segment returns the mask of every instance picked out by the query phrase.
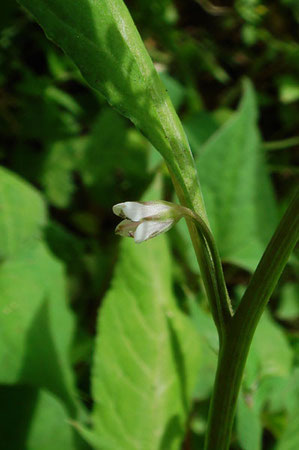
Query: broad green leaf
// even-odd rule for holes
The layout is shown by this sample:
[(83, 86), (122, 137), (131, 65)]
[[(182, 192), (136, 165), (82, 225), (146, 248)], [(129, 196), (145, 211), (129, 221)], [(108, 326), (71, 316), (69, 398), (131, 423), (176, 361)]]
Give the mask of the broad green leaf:
[(75, 431), (70, 423), (70, 419), (64, 406), (58, 399), (47, 392), (30, 387), (18, 386), (0, 386), (1, 405), (0, 410), (0, 424), (1, 446), (7, 450), (14, 450), (24, 448), (27, 450), (53, 450), (54, 448), (58, 450), (79, 450), (84, 444), (80, 445), (78, 437), (75, 436)]
[(87, 0), (63, 0), (20, 0), (19, 3), (28, 9), (44, 29), (48, 37), (59, 45), (73, 60), (91, 87), (101, 92), (112, 106), (129, 118), (147, 137), (166, 159), (181, 186), (182, 194), (200, 211), (202, 207), (201, 195), (192, 156), (183, 129), (163, 84), (160, 79), (144, 46), (128, 11), (122, 0), (103, 0), (99, 1)]
[(7, 384), (21, 383), (46, 388), (62, 399), (66, 404), (70, 412), (74, 415), (76, 402), (73, 378), (68, 359), (69, 350), (73, 333), (73, 317), (67, 306), (63, 268), (42, 243), (25, 249), (15, 257), (2, 264), (0, 270), (0, 382)]
[(257, 126), (257, 110), (254, 92), (251, 84), (247, 81), (243, 98), (237, 111), (231, 119), (213, 135), (203, 148), (197, 161), (197, 165), (200, 177), (209, 219), (223, 260), (251, 270), (255, 268), (276, 225), (277, 219), (273, 192), (267, 172), (263, 155), (261, 151), (261, 144)]
[(41, 231), (46, 221), (46, 212), (44, 203), (40, 195), (31, 186), (16, 175), (1, 167), (0, 168), (0, 261), (9, 258), (26, 246), (38, 239), (41, 235)]
[(261, 450), (262, 427), (258, 412), (252, 403), (252, 401), (249, 394), (247, 398), (241, 393), (238, 400), (236, 417), (237, 431), (238, 440), (242, 450)]
[(196, 158), (199, 155), (203, 145), (216, 131), (219, 126), (218, 122), (213, 116), (213, 115), (204, 111), (202, 111), (188, 117), (183, 123), (192, 151)]
[(94, 401), (93, 422), (94, 430), (98, 436), (108, 442), (112, 449), (133, 450), (178, 449), (184, 435), (184, 428), (198, 372), (198, 336), (190, 320), (181, 313), (176, 306), (171, 287), (171, 259), (164, 235), (137, 246), (132, 240), (124, 239), (121, 243), (120, 256), (110, 290), (105, 298), (99, 317), (98, 332), (92, 380)]

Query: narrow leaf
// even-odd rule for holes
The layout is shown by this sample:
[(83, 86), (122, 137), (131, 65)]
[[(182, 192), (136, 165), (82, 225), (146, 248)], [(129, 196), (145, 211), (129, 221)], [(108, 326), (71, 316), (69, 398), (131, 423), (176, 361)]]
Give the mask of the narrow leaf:
[(73, 60), (90, 86), (103, 94), (111, 105), (128, 118), (138, 127), (165, 158), (179, 182), (186, 197), (193, 202), (195, 189), (199, 192), (195, 201), (202, 213), (201, 196), (193, 160), (183, 128), (177, 116), (166, 90), (157, 73), (126, 7), (122, 0), (79, 0), (75, 2), (70, 0), (19, 0), (19, 3), (28, 9), (44, 29), (48, 37), (59, 45)]

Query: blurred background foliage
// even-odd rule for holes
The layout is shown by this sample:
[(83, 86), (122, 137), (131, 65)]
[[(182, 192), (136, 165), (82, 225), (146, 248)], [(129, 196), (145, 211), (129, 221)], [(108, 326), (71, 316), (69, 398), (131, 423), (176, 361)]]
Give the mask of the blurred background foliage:
[[(95, 342), (97, 316), (105, 296), (112, 301), (111, 280), (126, 271), (122, 264), (126, 247), (112, 232), (118, 221), (111, 213), (112, 204), (124, 201), (141, 199), (158, 175), (161, 190), (157, 197), (173, 200), (174, 194), (166, 168), (158, 153), (131, 123), (111, 110), (99, 93), (90, 89), (70, 60), (46, 38), (36, 23), (13, 1), (0, 3), (0, 304), (1, 308), (0, 325), (0, 429), (3, 449), (63, 449), (86, 448), (83, 440), (66, 421), (73, 419), (84, 421), (92, 407), (97, 387), (91, 392), (91, 371)], [(298, 180), (299, 143), (299, 4), (297, 0), (262, 1), (258, 0), (240, 0), (211, 3), (207, 0), (127, 0), (127, 4), (146, 46), (182, 120), (196, 161), (210, 221), (222, 256), (226, 278), (233, 302), (237, 304), (266, 244), (291, 197)], [(299, 449), (299, 352), (298, 255), (294, 252), (257, 331), (249, 358), (237, 412), (232, 448), (248, 450), (268, 449), (295, 450)], [(180, 437), (184, 450), (202, 448), (216, 361), (217, 339), (201, 284), (197, 265), (186, 227), (182, 221), (167, 237), (171, 254), (171, 281), (177, 307), (190, 317), (200, 337), (203, 355), (187, 427)], [(105, 362), (104, 342), (109, 346), (109, 330), (105, 331), (98, 352)], [(166, 252), (164, 243), (149, 259), (160, 258), (159, 252)], [(141, 255), (134, 255), (136, 266)]]

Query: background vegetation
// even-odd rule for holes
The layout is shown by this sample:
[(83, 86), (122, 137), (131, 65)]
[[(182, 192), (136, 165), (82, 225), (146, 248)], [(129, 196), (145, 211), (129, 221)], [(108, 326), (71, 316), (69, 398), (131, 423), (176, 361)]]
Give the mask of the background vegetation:
[[(41, 28), (13, 1), (0, 4), (0, 400), (0, 431), (2, 446), (6, 449), (80, 449), (88, 446), (72, 424), (88, 422), (91, 413), (96, 433), (109, 441), (117, 439), (117, 449), (202, 449), (216, 361), (217, 337), (201, 284), (197, 265), (185, 224), (181, 223), (167, 235), (139, 246), (114, 236), (113, 230), (118, 222), (110, 210), (115, 203), (144, 198), (173, 200), (174, 196), (167, 170), (155, 149), (130, 123), (111, 109), (97, 92), (90, 89), (70, 60), (45, 37)], [(148, 50), (182, 120), (196, 160), (209, 217), (221, 253), (230, 294), (236, 304), (298, 182), (299, 136), (299, 8), (297, 0), (280, 0), (272, 3), (255, 0), (236, 0), (212, 4), (205, 0), (132, 0), (126, 2)], [(295, 450), (299, 448), (299, 352), (298, 255), (294, 252), (257, 331), (249, 358), (238, 406), (232, 448), (248, 450), (268, 449)], [(161, 396), (153, 397), (147, 374), (148, 366), (150, 378), (159, 373)], [(171, 387), (166, 397), (161, 394), (170, 379)], [(157, 443), (152, 436), (152, 429), (159, 430)], [(200, 355), (194, 347), (194, 340), (200, 341)], [(196, 390), (192, 390), (193, 381), (190, 372), (196, 375)]]

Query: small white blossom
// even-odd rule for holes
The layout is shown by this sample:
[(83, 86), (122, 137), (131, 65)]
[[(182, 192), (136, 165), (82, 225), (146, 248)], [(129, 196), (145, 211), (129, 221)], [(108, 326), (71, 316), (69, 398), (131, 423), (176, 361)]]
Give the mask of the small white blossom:
[(113, 212), (117, 215), (125, 219), (117, 226), (115, 232), (122, 236), (133, 237), (136, 243), (140, 243), (169, 230), (182, 216), (178, 205), (162, 201), (158, 202), (152, 201), (154, 202), (126, 202), (118, 204), (113, 207)]

